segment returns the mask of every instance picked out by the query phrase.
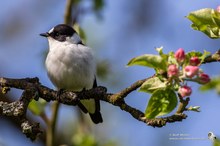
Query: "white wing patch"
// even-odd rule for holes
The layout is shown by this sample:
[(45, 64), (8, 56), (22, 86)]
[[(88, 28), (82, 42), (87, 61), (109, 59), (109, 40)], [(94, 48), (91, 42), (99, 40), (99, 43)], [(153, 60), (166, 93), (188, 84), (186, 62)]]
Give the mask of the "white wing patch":
[(72, 37), (68, 37), (67, 36), (66, 41), (74, 44), (77, 44), (81, 42), (81, 40), (78, 34), (76, 33), (74, 33)]

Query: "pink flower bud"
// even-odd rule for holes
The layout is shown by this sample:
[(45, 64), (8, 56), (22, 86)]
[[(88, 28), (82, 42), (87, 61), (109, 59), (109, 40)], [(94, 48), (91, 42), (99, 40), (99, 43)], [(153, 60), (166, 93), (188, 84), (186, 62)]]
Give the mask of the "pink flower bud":
[(216, 9), (220, 14), (220, 7), (219, 5)]
[(175, 53), (175, 57), (177, 61), (177, 62), (182, 63), (184, 61), (185, 57), (185, 53), (183, 49), (181, 48), (179, 48)]
[(176, 65), (174, 64), (172, 64), (168, 66), (168, 70), (167, 73), (168, 77), (175, 77), (173, 76), (177, 77), (178, 75), (178, 69)]
[(206, 83), (210, 82), (211, 79), (210, 79), (209, 75), (205, 74), (206, 73), (201, 73), (200, 75), (199, 73), (198, 82), (198, 83), (202, 84), (206, 84)]
[(199, 65), (200, 64), (200, 60), (196, 55), (195, 57), (191, 57), (190, 60), (190, 65), (195, 66)]
[(191, 87), (185, 85), (181, 87), (180, 87), (178, 91), (178, 92), (181, 96), (182, 97), (190, 96), (192, 92), (192, 91)]
[(193, 66), (189, 65), (185, 67), (184, 70), (185, 76), (189, 78), (193, 78), (194, 76), (198, 74), (199, 70), (200, 69), (196, 66)]

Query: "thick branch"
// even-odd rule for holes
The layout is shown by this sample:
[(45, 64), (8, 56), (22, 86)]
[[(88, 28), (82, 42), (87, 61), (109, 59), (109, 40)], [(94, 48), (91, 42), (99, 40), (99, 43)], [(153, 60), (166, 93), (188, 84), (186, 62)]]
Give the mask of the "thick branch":
[[(127, 88), (115, 94), (109, 93), (107, 93), (107, 89), (104, 87), (99, 86), (93, 89), (87, 90), (85, 90), (81, 92), (63, 92), (57, 96), (57, 91), (55, 91), (51, 89), (40, 84), (38, 79), (36, 78), (14, 79), (4, 78), (0, 78), (0, 85), (1, 87), (5, 87), (16, 88), (24, 90), (32, 89), (33, 95), (30, 95), (29, 99), (30, 101), (30, 97), (36, 100), (40, 97), (44, 99), (49, 102), (50, 101), (55, 101), (55, 100), (61, 103), (69, 105), (77, 105), (79, 101), (80, 100), (85, 99), (89, 99), (94, 98), (105, 101), (111, 104), (119, 107), (123, 110), (131, 114), (134, 118), (147, 124), (156, 127), (160, 127), (164, 126), (167, 122), (171, 122), (180, 121), (186, 118), (186, 116), (185, 115), (177, 114), (174, 116), (172, 116), (164, 118), (150, 119), (146, 119), (144, 113), (137, 109), (132, 107), (125, 103), (124, 99), (127, 95), (141, 86), (147, 79), (140, 80), (136, 82)], [(25, 106), (27, 106), (28, 102), (26, 102)]]

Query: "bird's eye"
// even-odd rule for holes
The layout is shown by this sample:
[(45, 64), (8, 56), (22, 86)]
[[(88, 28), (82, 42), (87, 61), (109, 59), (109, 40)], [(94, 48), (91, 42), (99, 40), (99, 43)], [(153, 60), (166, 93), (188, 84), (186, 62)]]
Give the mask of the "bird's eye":
[(55, 36), (59, 36), (60, 34), (61, 33), (57, 32), (56, 31)]

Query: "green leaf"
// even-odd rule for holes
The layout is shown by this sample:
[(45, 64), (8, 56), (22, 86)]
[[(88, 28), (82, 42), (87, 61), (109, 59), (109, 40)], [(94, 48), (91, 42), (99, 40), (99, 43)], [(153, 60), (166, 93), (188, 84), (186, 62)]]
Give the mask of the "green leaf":
[(178, 65), (178, 63), (174, 55), (174, 52), (170, 51), (172, 52), (169, 52), (169, 53), (168, 57), (169, 55), (168, 60), (168, 64), (174, 64)]
[(201, 52), (197, 51), (191, 51), (193, 52), (189, 52), (185, 55), (187, 55), (187, 57), (191, 58), (192, 57), (196, 57), (194, 56), (199, 57), (201, 57), (203, 54)]
[(217, 139), (214, 139), (213, 146), (220, 146), (220, 141), (217, 137)]
[(204, 49), (204, 54), (203, 52), (202, 56), (199, 57), (199, 59), (201, 60), (201, 64), (207, 56), (211, 54), (211, 53), (205, 50)]
[(45, 100), (41, 99), (40, 99), (37, 101), (33, 100), (29, 103), (28, 108), (32, 113), (36, 115), (40, 115), (44, 110), (47, 102)]
[(139, 91), (143, 92), (152, 93), (156, 90), (159, 89), (165, 89), (166, 87), (166, 82), (161, 81), (160, 78), (155, 76), (156, 77), (153, 77), (145, 81), (140, 88)]
[(146, 66), (151, 68), (158, 69), (166, 70), (167, 66), (167, 63), (166, 58), (164, 58), (158, 55), (149, 54), (146, 54), (139, 56), (132, 59), (128, 62), (127, 66), (137, 65)]
[(162, 89), (158, 90), (155, 91), (152, 95), (148, 103), (148, 105), (145, 111), (145, 116), (150, 119), (170, 113), (176, 106), (177, 104), (177, 97), (175, 92), (171, 89), (168, 88), (163, 90)]
[(163, 47), (162, 46), (158, 48), (156, 48), (156, 50), (159, 54), (160, 56), (164, 55), (163, 51)]
[(187, 110), (198, 112), (200, 112), (200, 106), (190, 106)]
[(207, 8), (203, 9), (201, 9), (190, 13), (190, 14), (186, 17), (194, 23), (190, 26), (194, 29), (200, 31), (204, 33), (208, 36), (213, 39), (220, 38), (220, 13), (213, 9)]
[(162, 46), (158, 48), (156, 48), (156, 50), (159, 54), (162, 59), (165, 63), (167, 69), (168, 64), (167, 61), (168, 63), (169, 55), (168, 54), (164, 54), (163, 51), (163, 47)]

